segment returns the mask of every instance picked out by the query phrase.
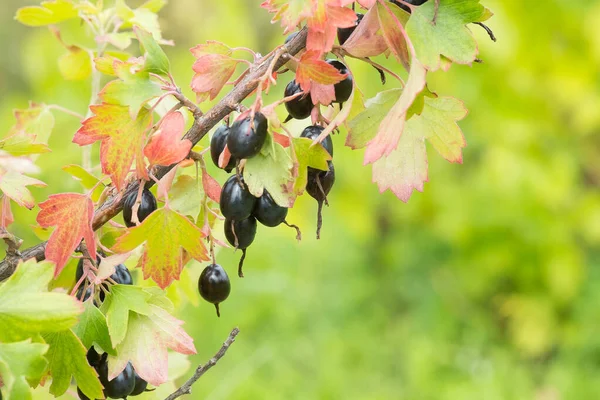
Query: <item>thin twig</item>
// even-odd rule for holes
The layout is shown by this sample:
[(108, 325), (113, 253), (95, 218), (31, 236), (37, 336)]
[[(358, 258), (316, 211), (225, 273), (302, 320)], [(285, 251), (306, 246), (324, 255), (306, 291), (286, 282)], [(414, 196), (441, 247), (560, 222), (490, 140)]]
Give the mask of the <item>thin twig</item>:
[(236, 327), (230, 332), (229, 336), (220, 349), (206, 364), (198, 366), (193, 376), (174, 392), (164, 400), (173, 400), (187, 394), (191, 394), (192, 390), (192, 385), (197, 381), (211, 368), (216, 365), (219, 360), (224, 356), (229, 348), (234, 342), (236, 337), (239, 333), (239, 329)]

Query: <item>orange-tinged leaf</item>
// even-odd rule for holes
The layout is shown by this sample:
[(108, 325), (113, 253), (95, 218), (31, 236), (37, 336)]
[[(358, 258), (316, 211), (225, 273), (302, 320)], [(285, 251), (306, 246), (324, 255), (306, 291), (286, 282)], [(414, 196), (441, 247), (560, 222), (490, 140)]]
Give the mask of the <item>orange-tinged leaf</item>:
[(39, 204), (41, 209), (36, 220), (41, 227), (45, 228), (56, 226), (48, 241), (45, 251), (46, 259), (56, 264), (55, 276), (58, 276), (81, 241), (85, 240), (90, 255), (95, 259), (96, 255), (96, 244), (92, 227), (92, 221), (94, 213), (93, 201), (85, 195), (74, 193), (63, 193), (50, 196), (47, 201)]
[(202, 182), (204, 190), (210, 199), (216, 202), (220, 202), (221, 191), (221, 187), (217, 181), (213, 177), (209, 175), (206, 169), (202, 169)]
[(38, 180), (27, 176), (15, 171), (8, 171), (0, 176), (0, 190), (18, 204), (19, 206), (31, 209), (35, 206), (35, 200), (30, 191), (25, 187), (30, 185), (37, 186), (47, 186), (44, 182)]
[(388, 47), (399, 61), (403, 64), (406, 70), (410, 70), (409, 53), (406, 40), (406, 33), (404, 28), (410, 16), (407, 12), (398, 7), (386, 5), (378, 3), (376, 7), (382, 34)]
[(312, 82), (328, 85), (332, 85), (341, 81), (348, 75), (346, 74), (341, 74), (338, 69), (321, 59), (320, 58), (320, 53), (313, 51), (306, 51), (301, 57), (297, 67), (296, 76), (296, 80), (304, 92), (309, 92)]
[(199, 58), (205, 55), (212, 54), (216, 54), (229, 55), (233, 52), (228, 46), (220, 42), (216, 41), (207, 41), (206, 43), (200, 44), (190, 49), (195, 58)]
[(285, 29), (285, 33), (288, 33), (292, 31), (304, 20), (311, 14), (312, 0), (266, 0), (260, 6), (268, 10), (268, 12), (275, 14), (271, 22), (273, 23), (279, 21)]
[(159, 128), (148, 144), (144, 149), (144, 154), (152, 165), (157, 165), (168, 166), (179, 162), (185, 158), (191, 150), (192, 144), (191, 140), (181, 138), (185, 129), (185, 123), (183, 115), (177, 111), (166, 115)]
[(207, 54), (199, 57), (193, 65), (193, 69), (196, 73), (192, 80), (191, 87), (193, 91), (197, 94), (198, 101), (201, 102), (209, 98), (212, 100), (217, 96), (234, 73), (237, 65), (241, 61), (232, 58), (228, 55), (222, 54)]
[(166, 207), (154, 212), (138, 226), (130, 229), (122, 236), (118, 240), (113, 249), (118, 252), (129, 252), (144, 243), (144, 251), (140, 261), (144, 274), (145, 279), (152, 278), (163, 290), (174, 280), (179, 278), (183, 266), (182, 259), (182, 250), (186, 251), (193, 258), (199, 261), (204, 261), (208, 260), (206, 248), (202, 240), (205, 236), (198, 227), (185, 217)]
[(307, 50), (314, 50), (321, 54), (331, 50), (335, 41), (337, 34), (337, 29), (351, 27), (355, 26), (357, 18), (356, 13), (351, 9), (344, 6), (353, 2), (349, 1), (335, 0), (313, 0), (313, 6), (312, 13), (307, 22), (308, 29), (307, 44)]
[(141, 144), (144, 139), (145, 133), (152, 122), (152, 116), (146, 109), (142, 109), (135, 120), (131, 118), (128, 107), (117, 105), (102, 104), (89, 106), (95, 115), (84, 121), (81, 127), (75, 135), (73, 142), (82, 146), (91, 144), (98, 140), (102, 141), (100, 153), (103, 173), (109, 175), (117, 189), (121, 190), (134, 160), (137, 160), (138, 174), (145, 174)]
[(387, 50), (388, 46), (384, 38), (380, 32), (380, 25), (376, 6), (366, 13), (364, 17), (351, 35), (344, 43), (342, 48), (354, 57), (373, 57), (381, 54)]
[(1, 196), (0, 205), (0, 228), (6, 229), (10, 225), (14, 222), (14, 217), (11, 209), (10, 200), (7, 196)]

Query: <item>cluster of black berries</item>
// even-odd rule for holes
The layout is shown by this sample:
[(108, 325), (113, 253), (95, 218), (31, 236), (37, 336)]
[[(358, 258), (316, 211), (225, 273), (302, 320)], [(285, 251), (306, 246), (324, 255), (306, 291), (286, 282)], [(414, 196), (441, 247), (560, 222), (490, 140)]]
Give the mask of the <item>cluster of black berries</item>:
[[(100, 356), (92, 346), (88, 351), (86, 356), (89, 364), (95, 369), (98, 374), (99, 379), (104, 388), (104, 395), (106, 398), (119, 399), (125, 399), (129, 396), (136, 396), (141, 394), (146, 391), (148, 383), (136, 373), (131, 363), (128, 363), (124, 370), (116, 377), (112, 380), (108, 380), (108, 365), (107, 360), (108, 354), (104, 353)], [(83, 394), (79, 388), (77, 388), (78, 397), (82, 400), (91, 400)]]
[[(109, 278), (118, 284), (132, 285), (133, 281), (130, 272), (124, 264), (120, 264), (115, 267), (115, 272)], [(81, 301), (85, 301), (92, 295), (92, 289), (90, 285), (84, 293), (84, 284), (81, 284), (75, 297)], [(102, 283), (101, 285), (104, 290), (100, 289), (99, 298), (99, 304), (95, 300), (94, 303), (97, 306), (105, 300), (105, 290), (110, 292), (110, 286), (106, 283)], [(83, 259), (80, 259), (77, 265), (76, 274), (76, 282), (79, 282), (84, 272)], [(97, 264), (99, 264), (101, 260), (100, 256), (97, 256)]]

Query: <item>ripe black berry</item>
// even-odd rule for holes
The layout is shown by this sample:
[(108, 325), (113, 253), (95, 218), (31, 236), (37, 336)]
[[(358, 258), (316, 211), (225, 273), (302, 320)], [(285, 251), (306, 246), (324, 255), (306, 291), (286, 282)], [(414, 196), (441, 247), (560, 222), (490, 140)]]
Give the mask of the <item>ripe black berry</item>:
[(226, 300), (230, 293), (231, 287), (229, 278), (225, 270), (218, 264), (211, 264), (204, 269), (198, 281), (198, 289), (203, 299), (215, 305), (217, 314), (220, 318), (219, 304), (225, 300)]
[(227, 180), (222, 189), (220, 200), (220, 208), (222, 215), (226, 218), (236, 220), (242, 220), (248, 218), (251, 214), (256, 202), (256, 198), (249, 192), (247, 187), (242, 178), (234, 175)]
[(99, 365), (102, 359), (101, 355), (95, 350), (93, 346), (91, 346), (86, 355), (87, 360), (90, 366), (95, 367)]
[(254, 120), (251, 124), (250, 116), (238, 121), (234, 122), (230, 129), (227, 139), (227, 145), (230, 152), (236, 159), (245, 159), (253, 157), (259, 153), (266, 139), (268, 124), (266, 117), (261, 112), (256, 112), (254, 116)]
[[(306, 138), (313, 140), (317, 139), (318, 137), (325, 128), (316, 125), (312, 125), (305, 128), (301, 134), (301, 137)], [(333, 144), (332, 140), (331, 135), (329, 135), (320, 143), (330, 155), (333, 156)]]
[(306, 190), (310, 196), (316, 199), (318, 203), (317, 226), (317, 239), (320, 239), (320, 232), (322, 225), (322, 209), (323, 203), (328, 205), (327, 196), (331, 189), (335, 181), (335, 171), (333, 163), (330, 160), (328, 163), (329, 167), (329, 171), (321, 171), (309, 168), (308, 173), (308, 180)]
[(226, 218), (225, 225), (225, 235), (229, 243), (237, 249), (242, 249), (242, 256), (240, 259), (238, 270), (238, 276), (243, 278), (243, 264), (245, 259), (247, 246), (248, 248), (255, 238), (257, 227), (257, 223), (255, 218), (251, 216), (245, 220), (235, 221)]
[[(80, 400), (90, 400), (90, 398), (89, 398), (81, 391), (79, 387), (77, 387), (77, 393)], [(1, 400), (1, 394), (0, 396), (0, 400)]]
[(334, 85), (335, 91), (335, 102), (342, 104), (348, 100), (352, 92), (353, 88), (353, 78), (349, 70), (344, 64), (337, 60), (333, 59), (330, 59), (325, 61), (335, 67), (339, 72), (343, 74), (347, 74), (346, 78), (339, 82)]
[[(147, 189), (143, 189), (141, 197), (141, 202), (138, 209), (137, 216), (140, 223), (146, 219), (151, 213), (157, 209), (157, 202), (155, 196)], [(123, 217), (127, 227), (132, 227), (136, 225), (132, 220), (133, 214), (132, 210), (137, 197), (137, 190), (128, 194), (124, 200), (123, 207)]]
[[(394, 0), (390, 0), (392, 3), (398, 6), (408, 13), (412, 13), (409, 7), (399, 2)], [(404, 0), (406, 3), (417, 6), (424, 4), (428, 0)]]
[[(219, 158), (223, 151), (227, 142), (227, 138), (229, 133), (229, 127), (225, 125), (221, 125), (215, 132), (212, 137), (210, 147), (211, 157), (213, 162), (215, 166), (219, 167)], [(229, 161), (227, 165), (224, 169), (225, 171), (230, 172), (235, 168), (237, 161), (234, 157), (230, 157)]]
[(284, 222), (288, 213), (288, 208), (282, 207), (277, 204), (267, 190), (264, 190), (263, 194), (257, 201), (253, 211), (253, 216), (262, 224), (269, 227), (275, 227)]
[(357, 22), (356, 20), (355, 26), (346, 28), (338, 28), (337, 33), (338, 40), (340, 45), (343, 45), (355, 30), (359, 23), (360, 23), (364, 16), (364, 14), (360, 13), (356, 14), (357, 18)]
[(129, 285), (133, 285), (133, 281), (130, 272), (124, 264), (118, 264), (115, 268), (115, 273), (111, 275), (111, 278), (118, 284)]
[[(287, 102), (284, 104), (289, 115), (285, 122), (286, 122), (293, 118), (301, 120), (310, 116), (313, 108), (313, 104), (310, 95), (306, 93)], [(285, 88), (284, 96), (289, 97), (302, 92), (300, 85), (293, 79)]]
[(136, 396), (146, 391), (146, 390), (148, 383), (143, 379), (134, 371), (135, 377), (135, 383), (133, 391), (130, 394), (130, 396)]
[(122, 399), (131, 394), (135, 386), (135, 375), (133, 367), (129, 362), (124, 370), (114, 379), (110, 381), (108, 379), (108, 364), (104, 355), (102, 362), (98, 365), (97, 370), (100, 381), (104, 387), (104, 396), (115, 399)]

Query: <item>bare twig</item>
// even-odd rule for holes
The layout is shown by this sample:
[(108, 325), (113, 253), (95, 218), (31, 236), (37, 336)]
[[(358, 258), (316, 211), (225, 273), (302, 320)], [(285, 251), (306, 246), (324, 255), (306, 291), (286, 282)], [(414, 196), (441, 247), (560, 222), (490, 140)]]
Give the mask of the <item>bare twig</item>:
[[(193, 124), (184, 137), (190, 140), (195, 146), (208, 132), (213, 127), (229, 114), (240, 107), (240, 103), (256, 89), (260, 79), (272, 65), (274, 54), (272, 56), (261, 60), (252, 66), (244, 77), (219, 103), (202, 115), (196, 115)], [(93, 229), (97, 230), (120, 212), (123, 206), (123, 199), (130, 193), (137, 192), (139, 183), (137, 180), (132, 180), (120, 194), (114, 188), (101, 205), (96, 209), (92, 223)], [(22, 251), (20, 257), (8, 257), (0, 263), (0, 281), (7, 279), (13, 272), (19, 260), (34, 258), (39, 261), (45, 258), (44, 252), (47, 242), (43, 242), (37, 245)], [(307, 30), (303, 29), (288, 43), (283, 48), (291, 55), (295, 55), (306, 47)], [(169, 172), (175, 165), (166, 167), (158, 166), (152, 167), (149, 172), (159, 179)], [(273, 70), (281, 68), (288, 60), (281, 56), (275, 63)], [(154, 185), (154, 181), (149, 181), (144, 184), (148, 188)]]
[(197, 381), (224, 356), (229, 348), (234, 342), (236, 337), (239, 333), (239, 328), (234, 328), (229, 335), (229, 336), (220, 349), (206, 364), (198, 366), (193, 376), (189, 379), (179, 388), (164, 400), (173, 400), (187, 394), (191, 394), (192, 390), (192, 385)]

